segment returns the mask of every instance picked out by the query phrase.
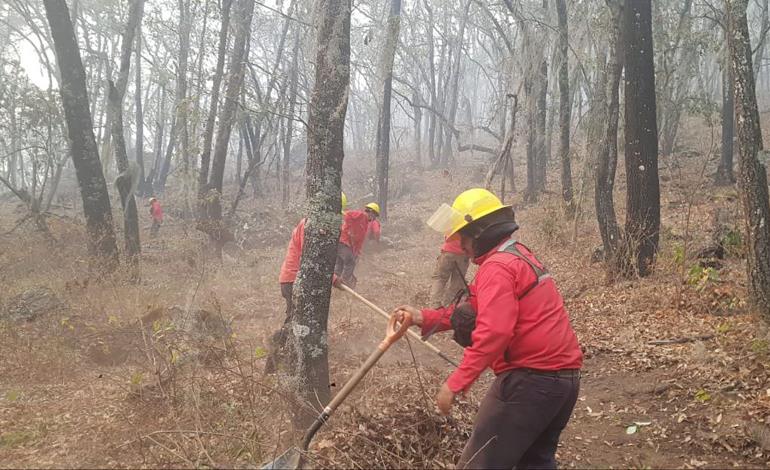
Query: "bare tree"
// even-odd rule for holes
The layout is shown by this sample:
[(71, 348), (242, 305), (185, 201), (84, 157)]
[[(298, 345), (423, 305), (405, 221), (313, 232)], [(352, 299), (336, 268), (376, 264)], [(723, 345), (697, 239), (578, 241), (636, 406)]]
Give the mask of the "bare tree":
[[(205, 125), (200, 163), (199, 181), (198, 190), (199, 199), (203, 199), (208, 191), (208, 181), (209, 175), (211, 150), (213, 139), (215, 122), (219, 99), (222, 78), (224, 73), (224, 69), (226, 54), (226, 50), (232, 0), (224, 0), (222, 3), (221, 18), (221, 26), (218, 38), (218, 47), (216, 67), (214, 73), (209, 106), (209, 111)], [(205, 216), (205, 208), (200, 202), (199, 217)]]
[(132, 271), (132, 277), (138, 278), (139, 255), (141, 251), (137, 208), (134, 196), (134, 190), (139, 180), (139, 172), (138, 167), (130, 171), (124, 135), (123, 122), (123, 112), (122, 108), (130, 71), (130, 60), (135, 36), (143, 14), (144, 0), (134, 0), (130, 6), (128, 19), (122, 38), (121, 57), (118, 78), (116, 84), (109, 80), (109, 104), (112, 109), (112, 133), (115, 144), (115, 152), (118, 169), (120, 174), (115, 183), (120, 195), (124, 218), (124, 232), (127, 261)]
[(380, 60), (379, 73), (382, 86), (382, 100), (378, 120), (376, 158), (377, 197), (381, 210), (381, 217), (387, 218), (389, 164), (391, 115), (391, 101), (393, 66), (400, 26), (401, 0), (391, 0), (389, 17), (387, 23), (387, 29), (384, 48)]
[(644, 276), (650, 273), (658, 247), (660, 227), (660, 195), (658, 171), (658, 141), (656, 115), (655, 78), (653, 53), (651, 0), (635, 0), (627, 3), (624, 13), (624, 31), (623, 35), (625, 66), (625, 158), (627, 189), (627, 208), (625, 234), (632, 257), (631, 264), (640, 275)]
[(568, 56), (569, 46), (568, 21), (566, 0), (556, 0), (556, 6), (559, 28), (559, 43), (558, 47), (559, 59), (558, 79), (559, 87), (559, 126), (560, 130), (559, 151), (561, 163), (561, 175), (562, 195), (568, 215), (574, 213), (572, 178), (570, 155), (570, 140), (571, 110), (572, 104), (569, 87)]
[(752, 53), (746, 13), (749, 0), (726, 0), (728, 23), (728, 42), (730, 50), (732, 72), (734, 77), (735, 101), (739, 157), (739, 175), (738, 182), (745, 218), (748, 250), (747, 265), (750, 298), (755, 307), (765, 320), (770, 321), (770, 204), (766, 169), (758, 158), (758, 153), (763, 147), (752, 65)]
[(68, 9), (65, 0), (45, 0), (44, 5), (53, 40), (61, 81), (60, 90), (71, 147), (72, 157), (81, 193), (89, 238), (89, 250), (100, 257), (102, 261), (101, 268), (112, 271), (118, 264), (118, 254), (112, 222), (112, 217), (109, 196), (97, 149), (89, 107), (84, 70)]
[(603, 245), (605, 259), (610, 269), (614, 268), (614, 264), (620, 242), (620, 231), (615, 214), (613, 193), (617, 164), (617, 153), (619, 110), (619, 87), (623, 65), (622, 60), (621, 27), (623, 0), (607, 0), (607, 4), (611, 13), (610, 28), (609, 55), (605, 73), (606, 77), (603, 81), (606, 85), (606, 90), (598, 90), (598, 93), (605, 93), (605, 99), (601, 101), (606, 104), (606, 113), (601, 113), (606, 117), (605, 126), (598, 152), (596, 167), (595, 203), (597, 219)]
[(239, 0), (237, 20), (234, 24), (234, 38), (230, 61), (228, 82), (226, 86), (225, 95), (216, 138), (210, 176), (208, 184), (208, 192), (205, 197), (207, 215), (206, 220), (201, 229), (210, 235), (216, 257), (221, 258), (221, 251), (223, 243), (229, 238), (222, 217), (222, 192), (226, 159), (232, 128), (236, 121), (239, 101), (244, 79), (244, 63), (246, 59), (246, 45), (250, 38), (251, 24), (254, 7), (254, 0)]
[(171, 160), (175, 150), (178, 156), (182, 152), (183, 161), (187, 162), (189, 157), (186, 153), (188, 143), (187, 126), (188, 105), (186, 101), (187, 95), (187, 84), (188, 62), (190, 47), (190, 37), (191, 23), (190, 0), (178, 0), (179, 14), (179, 47), (176, 78), (176, 89), (174, 105), (174, 111), (170, 128), (168, 144), (165, 157), (159, 173), (156, 189), (162, 192), (165, 188), (167, 179), (171, 166)]
[[(722, 99), (721, 122), (721, 155), (715, 178), (716, 185), (721, 186), (731, 185), (735, 183), (735, 178), (733, 169), (734, 141), (735, 134), (734, 130), (735, 120), (734, 82), (729, 48), (725, 45), (725, 51), (722, 69)], [(727, 32), (725, 29), (725, 40), (727, 40)]]

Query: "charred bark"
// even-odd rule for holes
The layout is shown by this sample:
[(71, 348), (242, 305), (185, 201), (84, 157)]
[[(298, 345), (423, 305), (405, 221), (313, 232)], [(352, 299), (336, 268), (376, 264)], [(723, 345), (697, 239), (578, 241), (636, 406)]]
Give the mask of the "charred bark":
[(639, 0), (627, 3), (624, 13), (624, 32), (623, 36), (625, 75), (625, 156), (627, 191), (627, 210), (625, 228), (625, 236), (630, 248), (631, 264), (641, 277), (651, 273), (658, 246), (660, 227), (660, 195), (658, 171), (658, 142), (656, 116), (655, 80), (653, 54), (651, 0)]
[(98, 153), (89, 106), (84, 70), (77, 42), (65, 0), (45, 0), (44, 5), (48, 22), (50, 26), (61, 80), (60, 92), (71, 146), (72, 158), (81, 193), (88, 234), (89, 251), (101, 258), (101, 269), (113, 271), (118, 263), (118, 254), (112, 222), (112, 217), (109, 196)]

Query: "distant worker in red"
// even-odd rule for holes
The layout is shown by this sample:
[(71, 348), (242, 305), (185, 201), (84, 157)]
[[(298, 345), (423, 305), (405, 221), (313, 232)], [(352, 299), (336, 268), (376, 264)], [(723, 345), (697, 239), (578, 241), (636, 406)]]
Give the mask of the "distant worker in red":
[(469, 257), (464, 251), (460, 243), (459, 237), (453, 237), (446, 240), (442, 246), (432, 276), (432, 283), (430, 293), (430, 302), (432, 307), (436, 308), (448, 305), (465, 287), (465, 275), (469, 266)]
[(366, 205), (364, 210), (370, 217), (369, 225), (367, 230), (366, 241), (373, 241), (379, 243), (381, 235), (381, 225), (379, 221), (380, 211), (380, 206), (376, 203), (373, 202)]
[(344, 213), (335, 269), (335, 273), (341, 280), (345, 284), (354, 289), (357, 282), (354, 273), (355, 268), (358, 256), (360, 255), (369, 230), (370, 222), (376, 219), (378, 214), (371, 210), (350, 210)]
[(149, 199), (150, 210), (150, 214), (152, 218), (151, 237), (154, 238), (158, 235), (159, 229), (162, 224), (163, 220), (163, 211), (160, 203), (158, 199), (154, 197)]
[(479, 407), (472, 433), (455, 468), (511, 469), (516, 468), (556, 468), (555, 454), (561, 433), (569, 421), (578, 396), (582, 353), (557, 287), (544, 266), (527, 247), (516, 240), (514, 233), (518, 228), (511, 206), (505, 206), (493, 193), (476, 187), (459, 194), (451, 207), (445, 204), (430, 218), (429, 225), (451, 239), (459, 238), (462, 248), (479, 267), (466, 302), (445, 308), (420, 310), (407, 305), (397, 308), (393, 314), (399, 321), (409, 315), (426, 337), (437, 331), (454, 329), (454, 339), (465, 348), (461, 364), (448, 378), (436, 397), (438, 410), (444, 415), (450, 412), (456, 394), (466, 392), (488, 366), (497, 376)]

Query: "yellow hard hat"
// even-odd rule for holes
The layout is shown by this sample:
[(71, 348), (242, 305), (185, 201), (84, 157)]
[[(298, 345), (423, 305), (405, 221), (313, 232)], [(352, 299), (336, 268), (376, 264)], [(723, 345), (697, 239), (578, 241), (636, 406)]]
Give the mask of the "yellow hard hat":
[(462, 193), (456, 197), (451, 207), (443, 203), (427, 222), (430, 227), (437, 231), (441, 232), (447, 237), (451, 236), (469, 224), (484, 217), (498, 210), (512, 206), (503, 205), (499, 198), (489, 191), (482, 188), (472, 188)]
[(347, 198), (344, 192), (341, 192), (341, 208), (343, 212), (344, 212), (347, 206)]
[(379, 215), (380, 213), (380, 207), (377, 203), (373, 202), (370, 203), (365, 206), (365, 207), (371, 210), (376, 214)]

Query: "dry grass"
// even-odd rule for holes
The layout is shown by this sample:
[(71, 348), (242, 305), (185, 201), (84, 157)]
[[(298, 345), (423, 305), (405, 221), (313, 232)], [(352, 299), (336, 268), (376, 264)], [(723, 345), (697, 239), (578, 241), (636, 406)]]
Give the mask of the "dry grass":
[[(280, 379), (262, 376), (265, 341), (284, 315), (276, 279), (288, 235), (301, 215), (297, 205), (285, 210), (270, 196), (261, 201), (245, 200), (239, 215), (238, 245), (227, 246), (223, 263), (206, 258), (206, 239), (173, 215), (176, 200), (165, 201), (169, 219), (156, 240), (143, 233), (142, 279), (139, 284), (126, 283), (124, 274), (93, 280), (88, 273), (82, 226), (75, 216), (51, 219), (52, 245), (28, 226), (0, 239), (0, 302), (40, 284), (54, 290), (71, 308), (65, 313), (22, 324), (0, 323), (0, 462), (13, 467), (112, 467), (249, 467), (271, 458), (293, 442), (287, 415), (289, 404)], [(770, 419), (766, 369), (770, 362), (769, 336), (746, 311), (743, 263), (731, 258), (715, 278), (691, 279), (692, 249), (678, 257), (686, 239), (691, 248), (708, 242), (709, 216), (717, 204), (737, 214), (733, 191), (701, 188), (696, 158), (683, 158), (678, 176), (663, 182), (663, 231), (657, 271), (652, 277), (607, 285), (602, 267), (589, 261), (599, 241), (591, 208), (586, 206), (573, 243), (574, 223), (562, 217), (557, 195), (547, 195), (538, 205), (524, 206), (517, 194), (512, 197), (522, 229), (518, 235), (550, 267), (562, 291), (587, 357), (582, 395), (558, 452), (563, 466), (765, 466), (768, 452), (756, 446), (743, 430), (746, 424), (763, 425)], [(476, 407), (491, 377), (485, 374), (449, 420), (434, 415), (433, 396), (449, 370), (442, 361), (414, 344), (401, 342), (386, 355), (316, 438), (311, 457), (318, 467), (452, 467), (469, 432)], [(412, 176), (420, 190), (401, 188), (383, 232), (395, 248), (365, 254), (357, 271), (360, 293), (386, 309), (404, 302), (424, 303), (441, 238), (422, 223), (439, 202), (451, 201), (460, 188), (470, 185), (471, 175), (458, 170), (446, 175), (435, 170)], [(333, 297), (329, 332), (331, 381), (339, 388), (378, 342), (384, 323), (337, 291)], [(197, 337), (169, 322), (168, 310), (175, 305), (186, 315), (204, 309), (231, 326), (231, 334), (215, 339)], [(713, 334), (711, 341), (652, 347), (649, 340)], [(0, 207), (0, 224), (10, 229), (18, 215), (10, 204)], [(447, 336), (434, 342), (457, 359), (462, 352)], [(366, 190), (347, 182), (351, 201), (365, 202)], [(624, 431), (634, 421), (652, 421), (632, 436)], [(622, 222), (623, 202), (621, 183), (616, 197)]]

